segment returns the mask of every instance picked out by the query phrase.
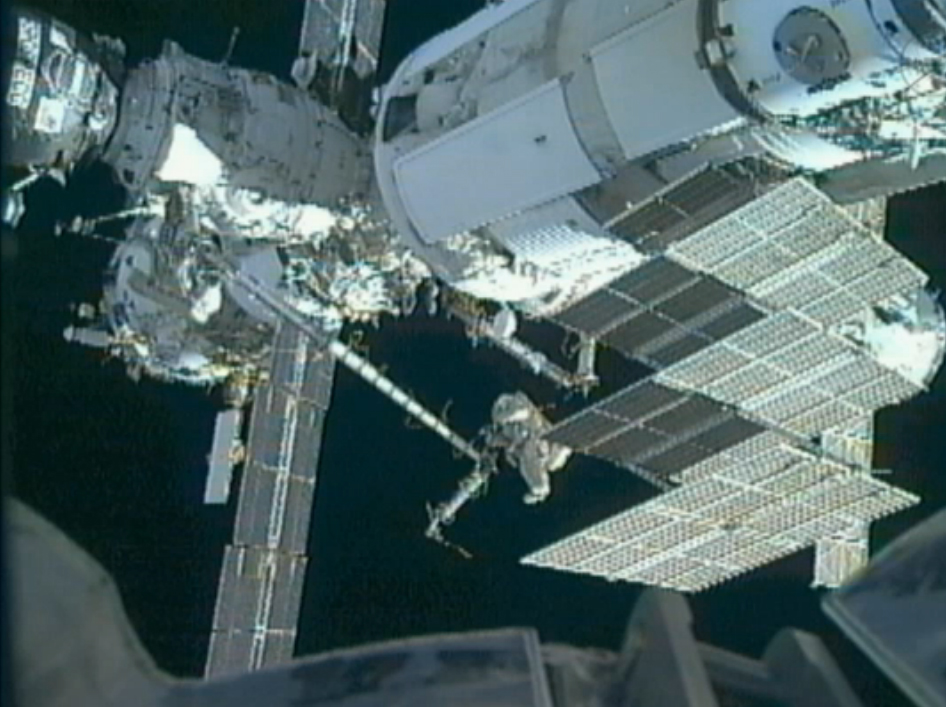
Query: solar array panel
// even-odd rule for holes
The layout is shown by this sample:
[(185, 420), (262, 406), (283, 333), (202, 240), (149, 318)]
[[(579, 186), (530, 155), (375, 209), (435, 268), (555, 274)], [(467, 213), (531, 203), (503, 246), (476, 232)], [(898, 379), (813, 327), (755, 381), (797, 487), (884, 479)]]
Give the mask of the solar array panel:
[(357, 75), (363, 78), (375, 73), (377, 69), (387, 0), (305, 0), (304, 13), (299, 45), (299, 55), (319, 56), (326, 64), (350, 64)]
[(801, 315), (785, 311), (759, 321), (732, 336), (659, 371), (654, 379), (674, 387), (690, 389), (732, 406), (773, 427), (810, 438), (853, 421), (880, 408), (913, 397), (921, 387), (879, 364), (846, 340), (819, 329)]
[(303, 585), (307, 544), (324, 420), (330, 400), (335, 361), (316, 349), (309, 338), (294, 327), (284, 324), (277, 333), (269, 368), (270, 380), (258, 387), (250, 422), (249, 437), (232, 544), (226, 547), (206, 668), (206, 676), (238, 673), (286, 661), (292, 654)]
[(925, 284), (927, 275), (803, 178), (797, 178), (777, 187), (687, 238), (673, 243), (667, 251), (669, 257), (693, 269), (708, 273), (725, 283), (777, 309), (792, 308), (827, 326), (836, 325), (890, 296), (911, 291)]
[[(221, 588), (216, 609), (215, 625), (231, 627), (224, 633), (213, 632), (211, 653), (212, 662), (208, 663), (208, 674), (223, 674), (248, 669), (249, 664), (272, 665), (288, 662), (292, 657), (296, 631), (296, 621), (303, 588), (306, 563), (305, 557), (271, 553), (262, 548), (230, 545), (226, 547), (221, 575)], [(252, 630), (257, 625), (267, 627), (265, 631)]]
[(668, 294), (678, 291), (685, 286), (694, 282), (698, 276), (693, 272), (667, 259), (658, 257), (643, 266), (632, 271), (612, 284), (611, 288), (645, 305), (652, 304), (667, 298)]
[(655, 253), (662, 252), (670, 245), (685, 238), (715, 220), (749, 202), (755, 197), (759, 182), (759, 174), (741, 173), (727, 166), (702, 169), (657, 193), (643, 202), (629, 207), (627, 199), (614, 199), (614, 190), (621, 190), (625, 175), (621, 173), (615, 176), (613, 186), (607, 182), (579, 193), (578, 197), (588, 210), (604, 222), (612, 233), (629, 242), (642, 252)]
[[(877, 409), (915, 395), (921, 387), (879, 363), (839, 327), (894, 295), (908, 295), (926, 283), (926, 275), (888, 245), (860, 218), (831, 201), (804, 178), (788, 180), (759, 197), (702, 220), (692, 214), (725, 201), (719, 175), (708, 172), (660, 193), (655, 199), (608, 220), (606, 225), (652, 258), (553, 318), (563, 326), (598, 340), (655, 368), (656, 374), (556, 424), (546, 438), (615, 463), (671, 491), (524, 558), (528, 564), (688, 590), (700, 589), (815, 543), (822, 553), (821, 578), (836, 576), (864, 553), (864, 547), (847, 541), (853, 528), (916, 502), (916, 498), (870, 476), (870, 454), (851, 454), (825, 441), (863, 423)], [(689, 197), (692, 211), (681, 205)]]
[[(728, 467), (616, 515), (525, 557), (524, 564), (696, 592), (880, 517), (913, 505), (920, 499), (862, 472), (781, 448), (756, 461), (748, 460)], [(748, 478), (737, 471), (740, 465), (752, 468), (756, 476)]]
[(546, 434), (544, 438), (584, 453), (600, 457), (627, 468), (649, 480), (671, 478), (691, 466), (720, 452), (743, 443), (764, 431), (762, 426), (737, 414), (718, 402), (701, 395), (681, 391), (649, 379), (624, 389), (556, 425)]
[(668, 366), (691, 356), (715, 342), (731, 335), (764, 317), (764, 313), (731, 288), (714, 278), (694, 272), (664, 257), (656, 257), (555, 315), (552, 320), (567, 328), (599, 339), (626, 355), (658, 367)]
[[(656, 380), (693, 389), (793, 434), (816, 438), (825, 428), (843, 426), (860, 415), (917, 394), (919, 387), (875, 363), (854, 345), (832, 334), (829, 328), (865, 311), (872, 304), (925, 283), (925, 275), (804, 179), (790, 180), (692, 235), (675, 242), (665, 255), (655, 257), (555, 317), (562, 325), (600, 340), (621, 352), (659, 370)], [(813, 376), (823, 371), (842, 382), (854, 375), (861, 383), (840, 389)], [(776, 311), (770, 315), (748, 300), (741, 290)]]
[(639, 312), (640, 308), (626, 299), (605, 289), (600, 289), (574, 304), (553, 318), (567, 328), (597, 337), (603, 332), (613, 328), (616, 323), (630, 317)]

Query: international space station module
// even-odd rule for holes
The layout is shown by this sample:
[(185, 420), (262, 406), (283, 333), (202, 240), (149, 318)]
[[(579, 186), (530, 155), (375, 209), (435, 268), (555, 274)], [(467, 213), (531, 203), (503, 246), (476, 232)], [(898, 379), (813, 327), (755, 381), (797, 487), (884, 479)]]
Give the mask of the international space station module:
[(942, 155), (924, 161), (925, 151), (943, 147), (942, 60), (944, 11), (942, 3), (923, 0), (776, 2), (697, 0), (580, 1), (534, 0), (501, 3), (421, 47), (403, 62), (386, 87), (375, 142), (376, 175), (390, 217), (404, 239), (451, 285), (475, 296), (514, 302), (525, 311), (548, 314), (640, 264), (651, 254), (687, 248), (682, 242), (695, 231), (792, 176), (806, 175), (838, 203), (848, 203), (931, 181), (943, 173)]
[(603, 343), (652, 368), (651, 377), (553, 426), (544, 440), (630, 468), (669, 492), (525, 558), (534, 565), (688, 589), (704, 588), (755, 563), (816, 543), (816, 583), (834, 585), (864, 559), (867, 522), (913, 501), (869, 474), (872, 414), (922, 391), (943, 362), (944, 315), (922, 272), (882, 241), (885, 196), (946, 179), (946, 5), (937, 0), (823, 1), (685, 0), (511, 0), (487, 9), (414, 51), (397, 69), (384, 91), (375, 136), (375, 174), (389, 217), (405, 241), (449, 287), (529, 315), (550, 319), (587, 342)]
[[(104, 302), (90, 327), (69, 330), (71, 339), (117, 349), (138, 371), (193, 383), (228, 383), (237, 407), (256, 386), (234, 545), (229, 546), (220, 591), (272, 596), (280, 581), (297, 603), (322, 421), (328, 409), (334, 360), (346, 364), (475, 462), (452, 499), (432, 509), (428, 535), (443, 540), (443, 529), (503, 465), (519, 468), (534, 503), (555, 492), (551, 478), (576, 454), (603, 458), (657, 486), (662, 494), (525, 557), (527, 564), (695, 592), (810, 545), (816, 546), (815, 583), (834, 586), (866, 559), (869, 522), (914, 504), (918, 498), (876, 477), (872, 469), (873, 413), (925, 391), (942, 363), (946, 342), (944, 313), (927, 275), (884, 241), (886, 197), (946, 180), (946, 3), (942, 0), (508, 0), (494, 3), (410, 53), (379, 91), (372, 113), (344, 114), (353, 84), (370, 85), (381, 37), (382, 0), (308, 0), (293, 86), (263, 73), (195, 58), (170, 41), (158, 57), (101, 86), (103, 131), (82, 133), (132, 196), (133, 221), (107, 272)], [(443, 293), (443, 309), (466, 322), (471, 337), (484, 338), (563, 388), (588, 391), (596, 385), (595, 350), (606, 346), (647, 367), (650, 374), (562, 419), (551, 419), (520, 393), (500, 398), (481, 437), (468, 443), (337, 338), (344, 322), (410, 313), (422, 288)], [(266, 661), (265, 639), (288, 635), (269, 619), (232, 614), (246, 597), (218, 602), (215, 636), (219, 664)], [(16, 77), (7, 99), (29, 135), (45, 130), (31, 86), (51, 71), (29, 37), (53, 37), (47, 24), (20, 18)], [(578, 339), (579, 361), (572, 372), (515, 336), (518, 318), (546, 319)], [(209, 488), (226, 489), (240, 418), (231, 410), (218, 420)], [(255, 562), (275, 568), (266, 586), (246, 579)], [(46, 153), (38, 153), (33, 172), (50, 168)], [(68, 89), (85, 91), (74, 70)]]

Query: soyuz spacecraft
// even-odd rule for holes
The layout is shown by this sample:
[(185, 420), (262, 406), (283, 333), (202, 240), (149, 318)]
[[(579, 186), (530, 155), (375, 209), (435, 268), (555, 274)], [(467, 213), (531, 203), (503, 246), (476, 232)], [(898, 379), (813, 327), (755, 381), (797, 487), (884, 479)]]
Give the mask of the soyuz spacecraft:
[[(917, 503), (918, 498), (876, 477), (871, 463), (874, 412), (924, 392), (941, 365), (946, 345), (946, 319), (926, 274), (883, 240), (886, 197), (946, 179), (946, 3), (940, 0), (509, 0), (491, 5), (415, 50), (399, 65), (367, 114), (351, 86), (371, 85), (382, 31), (384, 0), (307, 1), (293, 86), (260, 72), (193, 57), (171, 41), (157, 58), (122, 70), (114, 39), (88, 43), (54, 19), (24, 10), (16, 16), (17, 52), (5, 108), (13, 114), (13, 161), (33, 175), (65, 172), (80, 159), (101, 158), (129, 193), (129, 227), (105, 274), (102, 304), (66, 337), (119, 354), (134, 374), (226, 388), (232, 407), (218, 416), (207, 489), (208, 502), (225, 501), (234, 464), (243, 466), (234, 542), (226, 548), (207, 674), (244, 670), (284, 660), (293, 648), (321, 433), (336, 361), (349, 367), (469, 458), (474, 466), (451, 499), (431, 509), (428, 536), (444, 540), (444, 526), (505, 466), (520, 471), (532, 503), (546, 499), (572, 454), (597, 456), (656, 485), (663, 493), (523, 558), (530, 565), (694, 592), (814, 544), (816, 584), (835, 586), (866, 561), (869, 522)], [(606, 346), (647, 367), (650, 375), (554, 421), (521, 392), (501, 396), (479, 438), (465, 441), (338, 337), (343, 323), (409, 314), (421, 293), (440, 290), (444, 312), (566, 391), (596, 386), (595, 350)], [(580, 341), (574, 371), (562, 367), (515, 336), (522, 318), (553, 322)], [(239, 441), (244, 402), (253, 399), (245, 446)]]

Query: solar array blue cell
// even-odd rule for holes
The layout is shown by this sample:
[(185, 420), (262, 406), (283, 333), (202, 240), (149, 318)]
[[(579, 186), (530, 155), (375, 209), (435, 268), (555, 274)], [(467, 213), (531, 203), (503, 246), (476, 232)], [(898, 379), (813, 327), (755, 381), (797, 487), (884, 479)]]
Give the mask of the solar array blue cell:
[(652, 235), (661, 233), (686, 221), (686, 217), (672, 206), (659, 201), (655, 201), (641, 207), (628, 216), (612, 226), (610, 230), (617, 235), (633, 242), (646, 239)]
[(726, 311), (708, 323), (701, 325), (699, 329), (702, 333), (715, 340), (721, 340), (753, 324), (766, 316), (764, 312), (745, 302), (741, 302), (731, 309)]
[(665, 335), (677, 327), (673, 322), (656, 314), (646, 311), (642, 311), (629, 320), (625, 321), (606, 333), (602, 338), (604, 342), (621, 352), (632, 357), (636, 356), (641, 348)]
[(555, 316), (554, 320), (568, 328), (595, 336), (608, 329), (634, 312), (636, 307), (626, 300), (605, 290), (598, 290)]
[(312, 360), (307, 364), (304, 383), (300, 395), (302, 399), (310, 401), (319, 408), (328, 410), (332, 393), (335, 362), (333, 357), (327, 355), (323, 358)]
[(661, 477), (668, 477), (678, 473), (695, 464), (713, 455), (714, 451), (704, 449), (689, 443), (683, 442), (642, 461), (638, 461), (637, 465), (645, 470)]
[(613, 283), (609, 287), (622, 293), (645, 305), (649, 305), (665, 297), (672, 291), (695, 279), (697, 274), (663, 257), (658, 257), (628, 273)]
[(709, 169), (681, 182), (666, 194), (665, 199), (687, 213), (694, 214), (712, 205), (717, 201), (725, 197), (739, 187), (740, 183), (731, 176), (720, 170), (714, 169)]
[(569, 418), (555, 426), (545, 437), (549, 440), (576, 449), (584, 449), (609, 436), (628, 423), (624, 421), (609, 417), (592, 410), (585, 410)]
[(304, 555), (306, 551), (315, 499), (315, 484), (301, 480), (301, 476), (292, 476), (288, 483), (289, 488), (286, 496), (284, 514), (282, 518), (283, 527), (279, 540), (279, 549), (296, 554)]
[(680, 404), (648, 420), (646, 424), (649, 428), (659, 431), (671, 436), (677, 436), (687, 431), (707, 424), (722, 413), (724, 409), (720, 404), (707, 398), (693, 396)]
[(727, 406), (705, 396), (679, 391), (648, 379), (625, 389), (560, 423), (545, 438), (610, 461), (627, 468), (659, 486), (665, 487), (668, 478), (705, 459), (751, 438), (768, 429), (752, 421), (741, 417)]
[(630, 463), (644, 456), (655, 448), (667, 442), (667, 437), (657, 432), (641, 427), (631, 427), (594, 446), (589, 450), (592, 454), (606, 458), (620, 464)]
[(734, 415), (721, 421), (690, 440), (694, 444), (718, 452), (726, 450), (763, 432), (765, 428), (750, 420)]
[(296, 433), (293, 442), (293, 453), (290, 470), (294, 476), (315, 480), (318, 470), (326, 411), (311, 405), (300, 408)]
[(266, 383), (257, 389), (250, 420), (247, 449), (247, 459), (274, 469), (279, 463), (282, 440), (286, 433), (287, 421), (284, 412), (290, 398), (284, 390)]
[(752, 200), (755, 196), (754, 181), (729, 174), (719, 169), (710, 169), (682, 181), (658, 198), (638, 208), (610, 227), (612, 233), (631, 242), (642, 251), (650, 253), (664, 253), (668, 247), (730, 213)]
[(239, 499), (234, 534), (234, 544), (249, 547), (266, 547), (271, 533), (276, 540), (276, 549), (281, 552), (305, 554), (315, 490), (314, 484), (304, 481), (298, 475), (282, 479), (289, 486), (284, 499), (283, 511), (278, 526), (273, 526), (273, 511), (281, 502), (277, 497), (280, 491), (280, 481), (276, 474), (251, 465), (245, 471)]
[[(284, 663), (291, 659), (300, 609), (306, 563), (305, 557), (274, 554), (263, 548), (234, 547), (230, 544), (225, 550), (206, 668), (206, 677), (241, 674), (261, 666), (254, 663), (259, 641), (262, 645), (262, 666)], [(259, 606), (263, 603), (267, 579), (271, 575), (273, 588), (265, 625), (259, 625)]]
[(245, 467), (241, 482), (234, 531), (234, 544), (246, 546), (266, 546), (268, 536), (270, 516), (276, 496), (276, 473), (249, 462)]
[(646, 358), (660, 367), (668, 367), (695, 354), (714, 343), (708, 338), (692, 334), (684, 334), (682, 337), (675, 339), (655, 350), (647, 353)]
[(615, 394), (598, 404), (601, 410), (633, 424), (686, 398), (685, 394), (650, 380), (647, 380), (631, 386)]
[(667, 299), (655, 305), (655, 309), (669, 318), (681, 323), (685, 323), (729, 301), (735, 301), (739, 296), (736, 292), (722, 283), (708, 277), (702, 277), (690, 286)]

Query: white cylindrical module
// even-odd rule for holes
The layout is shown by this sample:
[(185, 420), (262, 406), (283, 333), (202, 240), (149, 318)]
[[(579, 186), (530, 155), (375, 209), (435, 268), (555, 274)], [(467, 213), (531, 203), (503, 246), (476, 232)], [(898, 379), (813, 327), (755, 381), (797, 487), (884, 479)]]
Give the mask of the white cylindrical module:
[(921, 77), (927, 69), (912, 64), (937, 56), (906, 25), (896, 6), (923, 5), (925, 0), (807, 0), (769, 0), (763, 3), (752, 0), (730, 0), (718, 4), (718, 19), (727, 66), (742, 89), (769, 114), (808, 116), (844, 103), (865, 98), (890, 96), (907, 88)]
[(608, 119), (620, 143), (625, 159), (634, 159), (705, 135), (721, 132), (739, 123), (745, 117), (718, 89), (709, 74), (697, 59), (698, 15), (699, 3), (695, 0), (684, 0), (669, 5), (593, 47), (587, 55)]
[[(641, 262), (629, 244), (610, 231), (613, 217), (705, 167), (752, 157), (764, 157), (783, 171), (821, 172), (882, 154), (884, 136), (871, 128), (877, 100), (883, 110), (930, 72), (930, 63), (946, 45), (946, 22), (942, 0), (511, 0), (489, 7), (419, 48), (398, 67), (383, 92), (374, 144), (375, 176), (390, 218), (408, 244), (444, 281), (474, 296), (516, 302), (533, 313), (545, 314)], [(596, 189), (597, 208), (589, 208), (587, 195)]]
[[(612, 278), (639, 262), (632, 248), (611, 238), (574, 202), (576, 193), (611, 176), (625, 164), (739, 126), (746, 118), (718, 89), (698, 57), (698, 0), (615, 2), (600, 0), (510, 0), (498, 6), (491, 6), (418, 49), (403, 62), (384, 91), (375, 138), (375, 165), (379, 188), (390, 216), (408, 244), (445, 280), (478, 297), (562, 303), (604, 279)], [(510, 264), (503, 269), (485, 262), (505, 257)], [(663, 183), (653, 178), (648, 186), (657, 189)]]
[(105, 68), (111, 63), (106, 53), (90, 38), (44, 13), (24, 8), (14, 8), (10, 14), (6, 31), (11, 41), (9, 70), (10, 79), (1, 108), (9, 140), (5, 145), (3, 160), (5, 165), (38, 170), (53, 169), (68, 173), (78, 162), (99, 153), (115, 127), (118, 102), (118, 85)]
[(172, 157), (178, 164), (196, 156), (174, 154), (187, 148), (179, 138), (183, 128), (192, 132), (194, 140), (219, 161), (223, 180), (234, 188), (255, 190), (270, 198), (291, 203), (305, 203), (331, 207), (346, 198), (366, 195), (370, 184), (370, 156), (363, 140), (352, 134), (336, 115), (308, 94), (269, 75), (195, 58), (169, 41), (162, 56), (131, 72), (119, 127), (105, 157), (127, 188), (141, 189)]
[(498, 7), (491, 7), (418, 49), (402, 63), (385, 90), (376, 140), (375, 163), (382, 192), (396, 224), (427, 245), (569, 195), (602, 179), (623, 163), (736, 125), (745, 117), (716, 87), (712, 78), (696, 58), (699, 1), (616, 3), (599, 0), (510, 0)]

